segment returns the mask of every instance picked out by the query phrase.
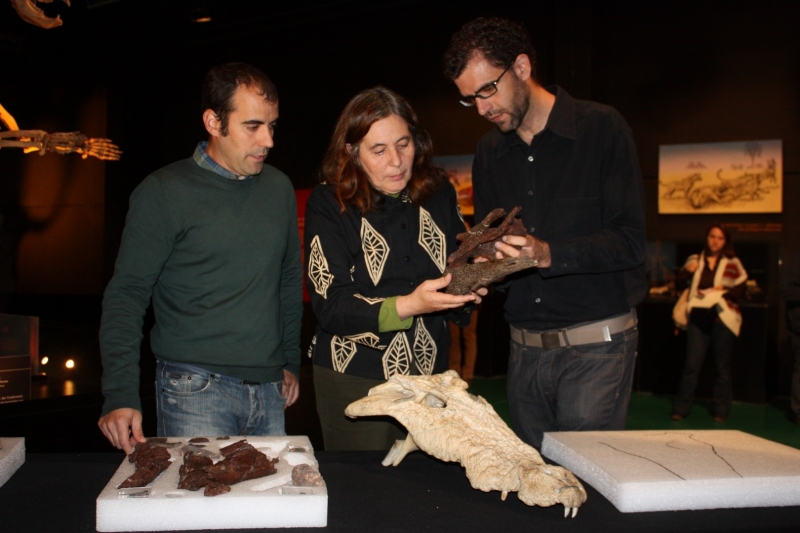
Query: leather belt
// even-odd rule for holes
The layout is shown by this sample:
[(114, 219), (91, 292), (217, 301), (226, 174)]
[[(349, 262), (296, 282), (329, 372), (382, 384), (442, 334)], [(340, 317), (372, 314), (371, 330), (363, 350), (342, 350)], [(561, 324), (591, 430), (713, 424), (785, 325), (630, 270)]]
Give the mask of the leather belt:
[(562, 329), (546, 331), (531, 331), (510, 326), (511, 338), (514, 342), (527, 346), (542, 348), (550, 348), (571, 346), (605, 342), (610, 342), (613, 334), (625, 331), (636, 326), (638, 322), (634, 308), (630, 312), (603, 320), (589, 323), (580, 324)]

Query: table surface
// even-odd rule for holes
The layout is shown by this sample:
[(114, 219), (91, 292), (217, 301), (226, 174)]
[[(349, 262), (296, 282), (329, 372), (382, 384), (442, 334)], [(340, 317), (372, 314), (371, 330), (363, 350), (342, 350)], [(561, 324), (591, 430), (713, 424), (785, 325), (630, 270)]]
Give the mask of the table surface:
[[(562, 506), (544, 508), (527, 506), (510, 493), (506, 501), (501, 501), (499, 492), (485, 493), (471, 488), (462, 467), (458, 464), (441, 462), (421, 452), (412, 453), (397, 467), (382, 467), (383, 452), (316, 452), (321, 472), (328, 486), (328, 528), (267, 529), (262, 531), (299, 533), (325, 531), (346, 532), (419, 532), (524, 531), (545, 533), (614, 531), (649, 532), (754, 531), (800, 531), (800, 506), (641, 513), (621, 513), (599, 493), (587, 485), (588, 499), (574, 519), (564, 519)], [(66, 533), (95, 531), (95, 500), (124, 458), (121, 453), (96, 453), (92, 454), (28, 454), (25, 463), (0, 489), (0, 532), (53, 532)]]

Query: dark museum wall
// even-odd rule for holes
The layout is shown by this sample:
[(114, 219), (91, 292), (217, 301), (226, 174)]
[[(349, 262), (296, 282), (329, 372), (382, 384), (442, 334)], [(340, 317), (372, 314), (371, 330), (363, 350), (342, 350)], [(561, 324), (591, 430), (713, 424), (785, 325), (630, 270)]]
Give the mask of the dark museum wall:
[[(401, 0), (279, 1), (205, 2), (217, 10), (212, 24), (190, 24), (185, 12), (195, 2), (73, 1), (72, 8), (58, 7), (65, 26), (47, 32), (21, 22), (6, 1), (0, 8), (0, 103), (15, 116), (21, 127), (60, 131), (80, 130), (92, 136), (108, 136), (125, 151), (121, 162), (106, 163), (70, 157), (24, 155), (17, 150), (0, 150), (0, 211), (4, 217), (5, 246), (16, 254), (13, 290), (19, 293), (100, 294), (112, 271), (130, 193), (150, 171), (190, 154), (203, 135), (198, 94), (203, 75), (214, 64), (238, 59), (261, 66), (279, 86), (281, 115), (276, 146), (268, 161), (289, 175), (297, 188), (311, 187), (335, 121), (346, 101), (361, 89), (382, 83), (408, 98), (431, 133), (437, 155), (468, 154), (491, 124), (458, 104), (456, 88), (440, 74), (441, 56), (452, 32), (477, 15), (504, 15), (526, 24), (538, 51), (538, 76), (545, 85), (558, 83), (574, 96), (603, 102), (618, 108), (634, 130), (646, 187), (648, 240), (699, 244), (709, 223), (720, 221), (732, 227), (736, 241), (752, 252), (768, 303), (778, 305), (776, 290), (780, 256), (799, 249), (800, 176), (800, 3), (791, 0), (758, 2), (704, 1), (619, 2), (606, 0), (473, 2)], [(658, 149), (662, 144), (782, 139), (784, 172), (783, 213), (766, 215), (657, 215)]]

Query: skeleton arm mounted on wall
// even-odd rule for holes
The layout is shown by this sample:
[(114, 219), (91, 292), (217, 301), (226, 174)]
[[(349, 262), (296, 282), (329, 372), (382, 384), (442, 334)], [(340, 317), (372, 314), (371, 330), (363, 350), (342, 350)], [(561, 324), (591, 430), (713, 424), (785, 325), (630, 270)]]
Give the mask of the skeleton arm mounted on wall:
[(60, 154), (75, 153), (81, 154), (84, 159), (90, 156), (103, 160), (119, 160), (122, 153), (120, 149), (108, 139), (102, 138), (90, 138), (79, 132), (55, 133), (51, 134), (41, 130), (19, 130), (15, 119), (0, 104), (0, 122), (10, 130), (0, 132), (0, 149), (7, 148), (22, 148), (25, 153), (36, 151), (43, 155), (49, 151)]

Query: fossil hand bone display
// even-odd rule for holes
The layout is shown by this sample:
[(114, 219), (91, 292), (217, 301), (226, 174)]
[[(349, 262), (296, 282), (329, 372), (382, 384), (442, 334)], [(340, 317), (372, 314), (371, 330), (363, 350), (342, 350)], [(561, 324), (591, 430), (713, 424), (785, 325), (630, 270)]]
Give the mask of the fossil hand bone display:
[(0, 148), (22, 148), (25, 153), (36, 151), (42, 156), (49, 151), (60, 154), (77, 153), (85, 159), (90, 156), (103, 160), (119, 160), (122, 152), (111, 140), (103, 138), (90, 138), (80, 132), (54, 133), (50, 134), (41, 130), (19, 130), (15, 118), (0, 105), (0, 123), (10, 131), (0, 131)]
[[(23, 20), (31, 24), (45, 29), (49, 29), (61, 26), (62, 22), (60, 16), (49, 17), (35, 4), (40, 3), (52, 3), (54, 0), (11, 0), (11, 4)], [(68, 6), (70, 6), (70, 0), (60, 0)]]
[(349, 417), (389, 415), (393, 417), (406, 427), (409, 433), (405, 441), (397, 441), (383, 462), (384, 466), (397, 466), (407, 453), (419, 449), (443, 461), (458, 462), (463, 466), (473, 488), (485, 491), (499, 490), (504, 501), (509, 492), (517, 492), (519, 499), (528, 505), (549, 506), (561, 503), (565, 508), (565, 515), (576, 516), (578, 507), (584, 503), (587, 496), (584, 488), (572, 473), (563, 468), (546, 464), (534, 448), (522, 442), (482, 397), (468, 394), (466, 382), (459, 378), (455, 371), (450, 370), (441, 374), (429, 375), (395, 375), (383, 384), (372, 388), (367, 396), (350, 404), (344, 412)]
[[(481, 287), (486, 287), (512, 273), (537, 266), (538, 262), (530, 257), (523, 257), (496, 259), (494, 243), (505, 235), (526, 236), (527, 233), (520, 219), (515, 218), (521, 207), (515, 207), (507, 216), (505, 210), (501, 208), (494, 209), (478, 224), (468, 231), (460, 234), (456, 237), (462, 242), (458, 249), (448, 257), (446, 273), (452, 273), (452, 279), (446, 290), (448, 294), (466, 294)], [(487, 261), (470, 263), (469, 260), (479, 256), (486, 257)], [(496, 227), (491, 227), (494, 222), (504, 216), (506, 218)]]

